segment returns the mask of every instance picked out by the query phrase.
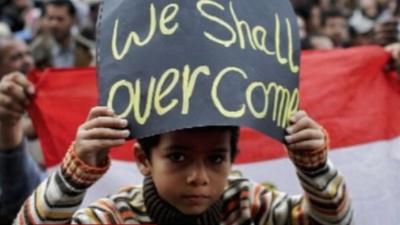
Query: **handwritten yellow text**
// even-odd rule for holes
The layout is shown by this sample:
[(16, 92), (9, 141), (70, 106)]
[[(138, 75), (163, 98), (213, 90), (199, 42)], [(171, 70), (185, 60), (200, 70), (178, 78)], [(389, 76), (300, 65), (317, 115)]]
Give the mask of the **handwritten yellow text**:
[[(206, 79), (211, 79), (211, 86), (209, 93), (212, 103), (221, 115), (227, 118), (240, 118), (244, 116), (248, 113), (255, 118), (260, 119), (270, 117), (275, 124), (279, 127), (287, 127), (289, 116), (298, 109), (299, 101), (299, 93), (297, 88), (291, 91), (279, 84), (272, 82), (248, 81), (249, 77), (243, 69), (231, 66), (222, 69), (216, 73), (212, 73), (208, 65), (204, 65), (198, 66), (193, 69), (187, 64), (180, 69), (174, 68), (170, 68), (164, 71), (158, 79), (151, 75), (147, 87), (143, 87), (141, 80), (137, 79), (133, 81), (119, 80), (112, 85), (109, 91), (107, 106), (115, 111), (119, 117), (126, 118), (130, 116), (140, 125), (144, 125), (150, 117), (152, 112), (158, 116), (162, 116), (175, 109), (179, 109), (181, 115), (186, 115), (190, 113), (190, 103), (196, 88), (197, 81), (201, 74)], [(219, 95), (225, 83), (223, 80), (229, 76), (238, 79), (238, 82), (242, 82), (247, 84), (245, 91), (243, 93), (243, 102), (238, 102), (234, 109), (229, 109), (223, 104), (224, 98)], [(127, 91), (129, 97), (123, 109), (116, 110), (113, 102), (118, 100), (118, 92)], [(255, 91), (262, 91), (263, 94), (262, 107), (255, 108), (255, 101), (260, 102), (260, 100), (252, 98)], [(145, 99), (141, 99), (141, 89), (148, 90)], [(181, 95), (172, 95), (172, 90), (179, 88)]]
[(288, 18), (284, 18), (287, 32), (287, 58), (284, 57), (281, 51), (282, 45), (285, 44), (281, 42), (282, 37), (281, 26), (281, 19), (276, 12), (274, 17), (275, 23), (275, 35), (272, 37), (275, 51), (268, 48), (273, 46), (267, 46), (268, 29), (260, 25), (251, 26), (247, 21), (240, 19), (235, 10), (232, 1), (229, 2), (229, 12), (235, 25), (231, 25), (224, 19), (212, 14), (205, 9), (208, 7), (215, 8), (221, 11), (228, 10), (221, 4), (211, 0), (201, 0), (197, 2), (197, 9), (202, 16), (220, 26), (225, 30), (226, 30), (229, 38), (223, 38), (211, 33), (207, 31), (203, 32), (204, 36), (209, 40), (227, 48), (231, 47), (235, 44), (239, 44), (240, 48), (242, 49), (250, 48), (256, 51), (260, 51), (269, 56), (274, 56), (280, 65), (288, 65), (290, 71), (296, 75), (299, 71), (299, 67), (293, 60), (293, 40), (292, 27)]
[(138, 33), (134, 31), (130, 32), (123, 45), (122, 50), (119, 50), (120, 45), (118, 42), (120, 39), (118, 35), (119, 31), (119, 19), (115, 20), (113, 29), (112, 38), (111, 48), (114, 59), (118, 60), (122, 60), (129, 51), (132, 45), (135, 45), (139, 47), (142, 47), (149, 43), (153, 38), (156, 32), (157, 28), (157, 23), (158, 21), (160, 33), (164, 35), (173, 35), (179, 27), (179, 23), (174, 20), (179, 10), (178, 4), (174, 3), (169, 4), (164, 7), (161, 12), (159, 17), (157, 21), (157, 15), (156, 8), (152, 2), (149, 9), (150, 14), (149, 25), (149, 29), (146, 37), (140, 37)]

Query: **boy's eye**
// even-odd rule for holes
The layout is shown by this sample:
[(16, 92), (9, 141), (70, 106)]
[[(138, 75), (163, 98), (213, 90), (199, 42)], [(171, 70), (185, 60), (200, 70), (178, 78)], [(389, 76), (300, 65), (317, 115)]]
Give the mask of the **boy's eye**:
[(220, 164), (225, 161), (226, 157), (225, 159), (225, 155), (217, 154), (213, 155), (212, 154), (209, 158), (209, 161), (210, 159), (211, 163), (216, 164)]
[(183, 162), (186, 158), (186, 156), (182, 153), (172, 153), (168, 155), (168, 157), (171, 161), (176, 162)]

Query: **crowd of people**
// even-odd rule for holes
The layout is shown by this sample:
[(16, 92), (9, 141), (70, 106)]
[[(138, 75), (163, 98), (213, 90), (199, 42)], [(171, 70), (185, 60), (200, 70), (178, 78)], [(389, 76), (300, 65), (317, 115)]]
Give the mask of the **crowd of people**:
[(317, 49), (320, 50), (338, 48), (345, 48), (366, 45), (377, 45), (384, 46), (386, 50), (390, 53), (394, 60), (389, 67), (400, 71), (399, 59), (400, 39), (400, 3), (396, 0), (291, 0), (297, 17), (302, 49), (307, 50)]
[(376, 44), (387, 45), (398, 41), (399, 35), (399, 21), (400, 12), (395, 0), (316, 0), (312, 1), (306, 0), (292, 0), (298, 20), (303, 49), (320, 49), (343, 48), (354, 46)]
[[(47, 176), (31, 157), (27, 148), (27, 142), (36, 137), (31, 121), (25, 114), (26, 108), (35, 89), (25, 76), (31, 69), (95, 66), (95, 27), (100, 0), (0, 0), (0, 224), (11, 224), (24, 202)], [(165, 176), (159, 170), (151, 165), (151, 160), (158, 160), (161, 165), (163, 160), (157, 157), (158, 151), (156, 147), (167, 140), (176, 140), (176, 136), (191, 141), (190, 133), (175, 133), (159, 136), (158, 145), (149, 140), (144, 140), (135, 147), (140, 170), (144, 176), (154, 173), (152, 179), (145, 180), (145, 196), (155, 199), (153, 203), (142, 199), (124, 199), (127, 195), (132, 196), (143, 191), (136, 189), (128, 190), (113, 199), (112, 205), (122, 201), (133, 201), (138, 204), (134, 217), (125, 218), (123, 212), (119, 210), (110, 211), (100, 203), (87, 210), (76, 211), (86, 189), (105, 173), (110, 163), (104, 151), (89, 152), (95, 147), (90, 140), (98, 140), (93, 129), (104, 127), (112, 129), (107, 138), (120, 140), (101, 147), (102, 150), (122, 143), (128, 131), (120, 131), (126, 121), (116, 119), (112, 113), (103, 108), (95, 108), (90, 112), (88, 121), (84, 123), (78, 132), (76, 144), (68, 153), (60, 169), (45, 181), (53, 185), (41, 185), (37, 191), (37, 198), (31, 196), (17, 218), (17, 224), (29, 224), (33, 221), (68, 222), (86, 223), (109, 222), (115, 220), (120, 222), (133, 221), (146, 223), (162, 219), (153, 215), (157, 210), (157, 203), (165, 207), (165, 218), (177, 208), (181, 212), (189, 214), (202, 213), (205, 209), (198, 212), (185, 211), (184, 207), (171, 200), (167, 192), (172, 189), (167, 185), (165, 192), (155, 193), (154, 187), (159, 191), (159, 176)], [(391, 65), (396, 67), (400, 72), (400, 4), (395, 0), (292, 0), (298, 22), (302, 49), (322, 49), (345, 48), (354, 46), (376, 44), (384, 46), (394, 59)], [(326, 157), (326, 136), (317, 123), (308, 117), (303, 111), (292, 118), (293, 125), (288, 132), (287, 144), (290, 157), (298, 169), (303, 185), (308, 186), (308, 193), (314, 201), (309, 201), (305, 198), (290, 198), (279, 194), (274, 198), (268, 195), (265, 199), (265, 204), (283, 204), (272, 212), (281, 215), (292, 215), (294, 219), (304, 219), (303, 215), (295, 217), (297, 207), (310, 204), (316, 208), (322, 207), (320, 211), (316, 210), (304, 209), (309, 214), (306, 220), (314, 224), (327, 217), (323, 214), (335, 212), (345, 225), (351, 222), (351, 210), (343, 183), (334, 183), (333, 173), (337, 179), (342, 179)], [(223, 137), (222, 140), (234, 138), (234, 131), (209, 128), (210, 137), (205, 134), (203, 130), (193, 132), (198, 139)], [(216, 156), (214, 160), (222, 160), (221, 177), (216, 176), (215, 180), (224, 180), (236, 153), (228, 151)], [(232, 192), (242, 194), (260, 187), (252, 183), (247, 183), (231, 180)], [(311, 165), (304, 158), (306, 154), (297, 154), (299, 149), (303, 150), (303, 146), (298, 144), (306, 141), (315, 141), (308, 154), (319, 159)], [(206, 219), (213, 222), (213, 211), (207, 211), (202, 218), (180, 216), (167, 219), (187, 221)], [(40, 218), (34, 207), (41, 204), (45, 205), (47, 210), (45, 218)], [(203, 177), (194, 177), (189, 185), (195, 186), (209, 181)], [(69, 166), (85, 164), (81, 169), (82, 174), (71, 174)], [(218, 199), (225, 185), (217, 182), (213, 186), (221, 192), (212, 197)], [(342, 190), (339, 196), (329, 196), (329, 188)], [(59, 220), (50, 217), (60, 211), (67, 213)], [(111, 118), (107, 121), (92, 121), (100, 115)], [(47, 197), (42, 197), (48, 192), (52, 192), (50, 199), (58, 204), (49, 204)], [(110, 212), (100, 219), (92, 216), (100, 212)], [(306, 130), (311, 130), (312, 136), (298, 135)], [(171, 159), (180, 162), (182, 155), (175, 154)], [(321, 181), (325, 186), (322, 194), (318, 192), (320, 185)], [(227, 198), (222, 200), (235, 204), (235, 199)], [(260, 214), (256, 217), (260, 220), (267, 215)], [(238, 209), (238, 213), (244, 217), (245, 212)], [(140, 211), (144, 206), (148, 208), (148, 212)], [(205, 144), (194, 140), (193, 145)], [(57, 196), (70, 196), (67, 198), (57, 199)], [(214, 210), (219, 205), (208, 205)], [(236, 146), (226, 146), (233, 151)], [(259, 191), (258, 199), (265, 192)], [(90, 126), (93, 134), (88, 136)], [(154, 150), (154, 155), (146, 152)], [(83, 178), (90, 180), (82, 183)], [(322, 205), (329, 205), (325, 210)]]

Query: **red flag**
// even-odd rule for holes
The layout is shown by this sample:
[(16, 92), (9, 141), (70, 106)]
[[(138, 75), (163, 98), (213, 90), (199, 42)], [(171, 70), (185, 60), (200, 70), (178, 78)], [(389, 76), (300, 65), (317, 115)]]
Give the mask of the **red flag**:
[[(339, 50), (303, 52), (302, 56), (301, 67), (300, 91), (301, 107), (326, 128), (330, 134), (332, 147), (340, 147), (382, 139), (387, 139), (400, 134), (400, 117), (393, 112), (394, 109), (400, 109), (400, 82), (395, 78), (395, 74), (384, 74), (383, 69), (389, 58), (388, 54), (379, 47), (363, 47)], [(85, 69), (67, 69), (57, 70), (53, 69), (30, 74), (30, 78), (36, 86), (37, 93), (29, 111), (40, 139), (47, 166), (52, 166), (59, 163), (68, 147), (74, 139), (77, 128), (84, 122), (91, 107), (95, 106), (97, 102), (96, 72), (94, 68)], [(242, 129), (239, 149), (244, 153), (239, 154), (238, 163), (260, 161), (284, 156), (283, 148), (281, 144), (259, 133), (249, 129)], [(125, 145), (112, 151), (112, 158), (130, 160), (134, 157), (131, 149), (132, 141)]]

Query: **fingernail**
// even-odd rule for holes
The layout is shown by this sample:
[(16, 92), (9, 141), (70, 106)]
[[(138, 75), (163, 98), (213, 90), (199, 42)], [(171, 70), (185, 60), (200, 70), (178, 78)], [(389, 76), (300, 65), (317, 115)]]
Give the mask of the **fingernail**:
[(124, 138), (125, 137), (129, 137), (130, 133), (130, 131), (128, 130), (124, 130), (123, 133)]
[(120, 124), (121, 122), (121, 126), (126, 127), (128, 125), (128, 121), (125, 119), (121, 119), (120, 122), (121, 120)]
[(286, 142), (289, 143), (290, 143), (291, 139), (291, 136), (286, 136), (284, 137)]
[(287, 133), (291, 134), (293, 131), (293, 127), (290, 127), (286, 128)]

